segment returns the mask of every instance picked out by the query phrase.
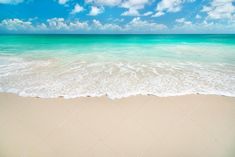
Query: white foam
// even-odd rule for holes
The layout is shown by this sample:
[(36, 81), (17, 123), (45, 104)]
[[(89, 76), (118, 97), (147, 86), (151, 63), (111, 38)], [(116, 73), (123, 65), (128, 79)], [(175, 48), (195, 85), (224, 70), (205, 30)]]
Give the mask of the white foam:
[(35, 59), (22, 57), (6, 56), (0, 56), (0, 91), (3, 92), (15, 93), (24, 96), (29, 96), (47, 98), (52, 98), (62, 96), (66, 98), (70, 98), (92, 96), (92, 97), (106, 95), (111, 99), (120, 98), (136, 95), (174, 96), (200, 93), (201, 94), (210, 94), (231, 96), (235, 97), (235, 66), (230, 64), (216, 63), (177, 62), (142, 61), (144, 62), (118, 60), (114, 61), (98, 61), (100, 60), (93, 61), (82, 58), (73, 58), (73, 61), (62, 62), (57, 59)]

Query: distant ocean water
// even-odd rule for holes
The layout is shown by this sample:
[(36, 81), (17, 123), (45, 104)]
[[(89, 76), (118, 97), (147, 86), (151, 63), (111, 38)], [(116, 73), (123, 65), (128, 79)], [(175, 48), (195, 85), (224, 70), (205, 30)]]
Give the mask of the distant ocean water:
[(171, 96), (200, 93), (201, 94), (211, 94), (231, 96), (235, 97), (235, 35), (0, 35), (0, 92), (16, 93), (22, 96), (35, 96), (47, 98), (62, 96), (66, 98), (71, 98), (85, 96), (99, 96), (106, 95), (111, 98), (120, 98), (135, 95), (144, 95)]

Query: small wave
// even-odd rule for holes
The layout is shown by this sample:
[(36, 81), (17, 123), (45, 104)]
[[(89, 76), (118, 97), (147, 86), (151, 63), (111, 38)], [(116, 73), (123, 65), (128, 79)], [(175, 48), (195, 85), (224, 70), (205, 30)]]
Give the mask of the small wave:
[(68, 62), (62, 62), (56, 59), (36, 59), (21, 57), (8, 57), (0, 56), (0, 91), (3, 92), (15, 93), (21, 96), (27, 96), (47, 98), (53, 98), (58, 97), (71, 98), (91, 96), (92, 97), (107, 96), (112, 99), (120, 98), (137, 95), (153, 95), (162, 97), (195, 94), (205, 94), (222, 95), (234, 97), (235, 95), (235, 68), (233, 65), (220, 63), (219, 64), (213, 63), (177, 62), (141, 61), (122, 61), (118, 60), (114, 61), (93, 61), (81, 59), (78, 58)]

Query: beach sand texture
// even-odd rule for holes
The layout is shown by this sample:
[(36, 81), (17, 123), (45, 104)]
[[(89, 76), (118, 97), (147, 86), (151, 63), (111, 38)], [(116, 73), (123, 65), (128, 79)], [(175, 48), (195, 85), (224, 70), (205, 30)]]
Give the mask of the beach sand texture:
[(60, 98), (48, 99), (21, 97), (11, 94), (2, 93), (0, 96), (0, 157), (107, 157), (210, 157), (235, 157), (235, 97), (196, 95), (192, 95), (173, 97), (137, 96), (120, 99), (111, 100), (106, 97), (95, 98), (89, 97), (85, 98), (67, 99)]

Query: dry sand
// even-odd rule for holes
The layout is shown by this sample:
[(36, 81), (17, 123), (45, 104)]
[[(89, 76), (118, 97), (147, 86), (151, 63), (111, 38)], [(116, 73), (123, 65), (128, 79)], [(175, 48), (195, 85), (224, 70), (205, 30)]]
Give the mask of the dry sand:
[(195, 157), (235, 157), (235, 98), (219, 96), (194, 95), (174, 97), (161, 98), (153, 96), (138, 96), (126, 98), (118, 100), (111, 100), (105, 97), (97, 98), (80, 98), (67, 100), (62, 98), (53, 99), (27, 98), (21, 97), (11, 94), (6, 94), (2, 93), (0, 96), (0, 157), (88, 157), (92, 156), (97, 157)]

